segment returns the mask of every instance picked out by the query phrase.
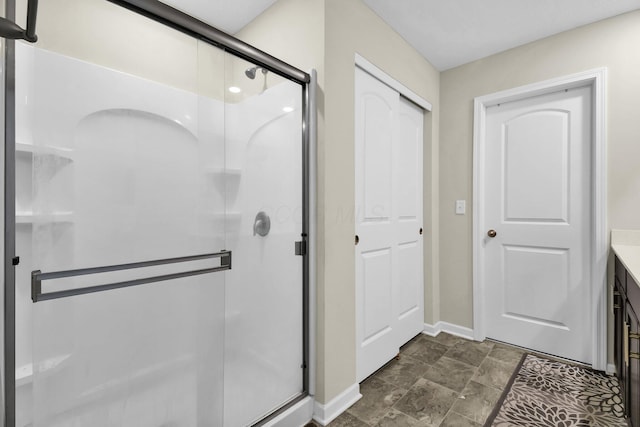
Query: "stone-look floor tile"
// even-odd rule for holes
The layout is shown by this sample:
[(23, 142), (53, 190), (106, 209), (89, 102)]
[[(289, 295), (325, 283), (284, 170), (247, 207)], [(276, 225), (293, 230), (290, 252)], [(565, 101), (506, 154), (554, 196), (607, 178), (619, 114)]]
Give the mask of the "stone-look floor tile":
[(428, 364), (432, 364), (436, 362), (447, 352), (449, 348), (443, 345), (425, 338), (420, 337), (411, 342), (401, 350), (401, 356), (409, 356)]
[(457, 399), (457, 393), (423, 378), (421, 378), (416, 383), (394, 406), (394, 408), (420, 421), (425, 427), (438, 426)]
[(337, 418), (333, 421), (328, 424), (328, 427), (369, 427), (369, 425), (363, 421), (348, 413), (343, 413)]
[(463, 391), (460, 397), (455, 403), (452, 408), (453, 411), (478, 423), (482, 424), (490, 414), (501, 395), (501, 391), (497, 390), (493, 388), (476, 382), (472, 380)]
[(468, 341), (463, 338), (458, 337), (447, 333), (442, 332), (434, 337), (424, 334), (423, 333), (423, 337), (428, 340), (436, 342), (447, 347), (451, 347), (461, 342)]
[(445, 418), (440, 427), (481, 427), (481, 425), (463, 416), (452, 411), (450, 411)]
[(363, 397), (347, 410), (349, 413), (370, 424), (375, 424), (389, 409), (394, 404), (405, 394), (407, 390), (381, 380), (374, 376), (361, 383), (360, 392)]
[(424, 378), (458, 392), (461, 392), (476, 372), (477, 368), (459, 361), (447, 357), (443, 357), (429, 369), (424, 376)]
[(487, 356), (482, 363), (473, 377), (473, 380), (482, 384), (493, 387), (499, 390), (504, 390), (514, 371), (515, 367), (509, 363), (500, 361)]
[(469, 341), (463, 341), (450, 348), (445, 354), (444, 356), (478, 367), (484, 359), (493, 348), (494, 344), (488, 341), (481, 342)]
[(525, 351), (514, 347), (498, 343), (495, 343), (493, 348), (488, 356), (506, 363), (508, 363), (515, 368), (520, 361)]
[(378, 423), (372, 425), (376, 427), (423, 427), (424, 424), (405, 414), (395, 409), (391, 409), (380, 419)]
[(402, 388), (408, 389), (410, 387), (426, 372), (429, 367), (430, 366), (410, 357), (401, 357), (399, 359), (393, 360), (375, 374), (376, 378), (377, 378)]

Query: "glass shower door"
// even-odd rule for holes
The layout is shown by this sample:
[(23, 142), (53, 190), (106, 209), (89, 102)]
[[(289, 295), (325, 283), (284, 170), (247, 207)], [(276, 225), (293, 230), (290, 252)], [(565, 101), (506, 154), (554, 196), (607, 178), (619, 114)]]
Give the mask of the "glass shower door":
[(250, 425), (283, 405), (303, 395), (304, 377), (303, 333), (304, 324), (303, 257), (296, 255), (295, 242), (301, 240), (303, 211), (302, 89), (300, 85), (256, 65), (229, 55), (226, 61), (225, 74), (226, 88), (225, 117), (227, 180), (226, 192), (228, 210), (226, 232), (227, 248), (234, 252), (234, 269), (227, 274), (225, 348), (225, 426), (232, 427)]
[(41, 427), (160, 426), (223, 426), (224, 380), (225, 268), (231, 264), (224, 229), (226, 223), (225, 166), (223, 80), (224, 54), (219, 50), (104, 0), (53, 1), (41, 2), (38, 24), (39, 42), (33, 46), (17, 43), (16, 240), (21, 262), (17, 269), (17, 425)]
[(16, 418), (19, 427), (237, 427), (258, 424), (306, 396), (305, 311), (304, 248), (303, 169), (303, 86), (111, 2), (102, 0), (49, 0), (39, 4), (37, 44), (16, 43), (16, 251), (21, 260), (16, 269)]

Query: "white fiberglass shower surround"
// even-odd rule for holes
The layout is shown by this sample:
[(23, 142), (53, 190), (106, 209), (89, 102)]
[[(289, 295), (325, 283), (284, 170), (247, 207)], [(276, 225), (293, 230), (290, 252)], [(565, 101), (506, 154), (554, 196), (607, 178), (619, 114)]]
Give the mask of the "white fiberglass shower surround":
[[(234, 427), (266, 424), (309, 397), (308, 165), (311, 76), (155, 0), (50, 0), (39, 3), (37, 43), (7, 42), (6, 130), (5, 267), (5, 354), (4, 377), (6, 427), (179, 427)], [(78, 27), (60, 30), (65, 15)]]

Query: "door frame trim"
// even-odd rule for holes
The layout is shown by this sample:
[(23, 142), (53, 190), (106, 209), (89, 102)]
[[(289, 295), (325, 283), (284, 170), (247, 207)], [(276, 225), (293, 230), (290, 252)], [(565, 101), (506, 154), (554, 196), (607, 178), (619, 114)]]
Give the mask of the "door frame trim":
[(483, 230), (479, 229), (483, 223), (484, 173), (486, 118), (486, 108), (501, 103), (524, 99), (561, 90), (580, 87), (590, 87), (592, 91), (592, 130), (591, 153), (592, 180), (591, 184), (592, 206), (591, 242), (592, 246), (590, 299), (592, 332), (592, 365), (594, 369), (605, 370), (607, 363), (607, 286), (606, 273), (609, 243), (607, 229), (606, 122), (605, 110), (607, 69), (603, 67), (522, 86), (474, 98), (473, 165), (473, 225), (472, 229), (473, 269), (473, 307), (474, 339), (480, 341), (486, 339), (484, 305), (485, 285), (483, 281), (484, 253), (481, 245)]

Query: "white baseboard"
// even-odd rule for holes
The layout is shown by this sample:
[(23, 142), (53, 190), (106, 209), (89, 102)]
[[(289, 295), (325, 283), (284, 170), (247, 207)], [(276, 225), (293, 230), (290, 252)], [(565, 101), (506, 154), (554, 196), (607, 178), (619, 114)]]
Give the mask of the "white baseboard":
[(314, 398), (308, 395), (307, 397), (294, 405), (278, 416), (264, 424), (264, 427), (298, 427), (306, 425), (312, 417), (314, 406)]
[(336, 397), (326, 404), (315, 403), (313, 417), (314, 420), (324, 426), (328, 424), (345, 411), (362, 397), (359, 391), (359, 384), (357, 383), (351, 386), (341, 393)]
[(438, 335), (441, 331), (440, 329), (433, 325), (425, 323), (424, 326), (423, 333), (430, 336), (434, 337)]
[(425, 324), (424, 325), (423, 333), (430, 336), (437, 336), (441, 332), (443, 332), (463, 338), (471, 340), (474, 340), (474, 333), (473, 329), (468, 328), (442, 321), (438, 321), (435, 325)]
[(615, 365), (611, 363), (610, 363), (606, 365), (606, 373), (611, 375), (615, 375), (617, 370), (616, 369)]

